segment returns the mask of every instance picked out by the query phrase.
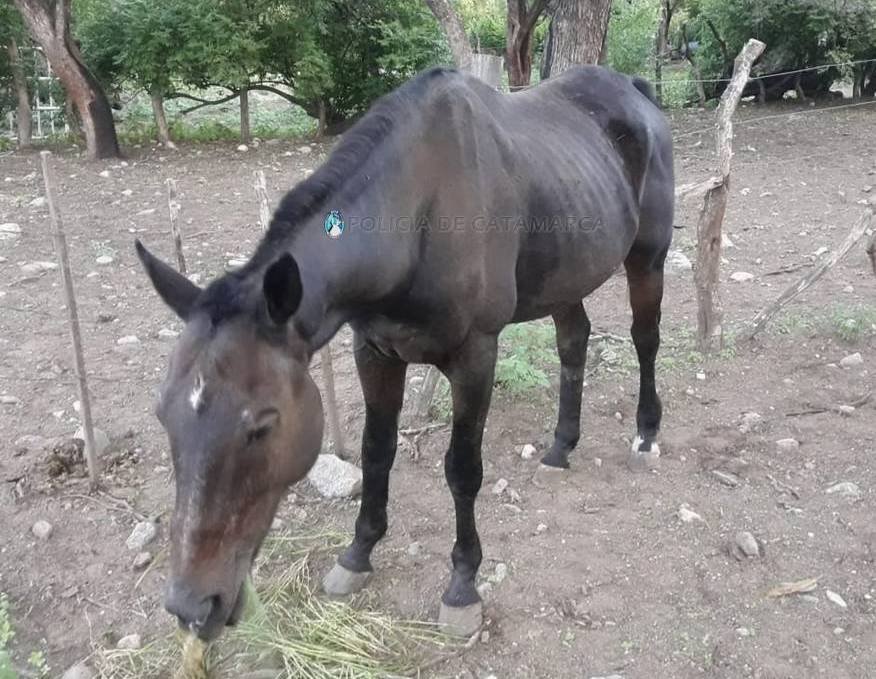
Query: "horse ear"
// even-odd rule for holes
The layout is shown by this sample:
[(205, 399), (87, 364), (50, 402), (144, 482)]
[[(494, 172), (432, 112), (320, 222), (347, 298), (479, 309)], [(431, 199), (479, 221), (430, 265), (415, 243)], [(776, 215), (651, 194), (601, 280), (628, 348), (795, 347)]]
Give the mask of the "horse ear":
[(136, 252), (149, 278), (162, 300), (183, 320), (187, 320), (197, 298), (203, 290), (183, 275), (151, 254), (137, 238), (135, 242)]
[(285, 325), (298, 308), (302, 297), (302, 285), (299, 268), (292, 254), (286, 253), (269, 266), (265, 273), (263, 283), (263, 292), (269, 317), (278, 325)]

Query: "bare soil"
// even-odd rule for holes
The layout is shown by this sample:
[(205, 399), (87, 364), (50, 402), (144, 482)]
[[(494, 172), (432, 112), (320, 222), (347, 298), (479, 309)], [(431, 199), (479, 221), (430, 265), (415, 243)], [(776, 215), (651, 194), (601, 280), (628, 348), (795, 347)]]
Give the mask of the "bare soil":
[[(861, 244), (750, 346), (736, 344), (705, 362), (692, 350), (696, 311), (691, 271), (668, 273), (659, 382), (665, 410), (661, 465), (651, 474), (633, 474), (624, 466), (635, 417), (637, 374), (629, 342), (594, 341), (583, 409), (583, 435), (569, 472), (549, 481), (536, 477), (537, 460), (519, 456), (525, 442), (545, 446), (555, 423), (557, 367), (548, 367), (553, 383), (519, 397), (497, 388), (485, 435), (485, 483), (477, 511), (484, 550), (483, 581), (505, 563), (508, 575), (486, 595), (487, 634), (469, 651), (428, 671), (435, 677), (586, 677), (618, 674), (626, 679), (712, 677), (868, 679), (876, 675), (876, 425), (876, 404), (863, 399), (874, 387), (876, 284)], [(110, 437), (103, 492), (90, 496), (79, 464), (69, 473), (48, 459), (44, 441), (21, 437), (68, 438), (78, 428), (77, 400), (63, 299), (57, 271), (26, 276), (19, 264), (54, 259), (46, 208), (28, 204), (42, 193), (36, 155), (0, 156), (0, 221), (21, 224), (21, 237), (0, 241), (0, 393), (20, 401), (0, 405), (4, 440), (0, 461), (0, 590), (10, 596), (18, 662), (34, 649), (44, 649), (55, 676), (96, 648), (135, 631), (148, 639), (173, 625), (160, 606), (173, 483), (164, 435), (152, 414), (152, 400), (173, 343), (157, 333), (180, 326), (154, 294), (140, 270), (132, 245), (135, 235), (172, 262), (164, 179), (176, 178), (189, 269), (207, 280), (221, 272), (229, 259), (245, 258), (260, 237), (251, 171), (264, 168), (274, 201), (323, 159), (327, 146), (281, 143), (238, 152), (233, 145), (132, 149), (126, 163), (87, 163), (68, 149), (53, 159), (78, 294), (95, 420)], [(737, 129), (731, 199), (724, 227), (734, 247), (726, 249), (721, 285), (728, 335), (811, 265), (821, 247), (832, 249), (843, 239), (876, 182), (876, 107), (828, 109), (744, 106)], [(392, 475), (389, 534), (375, 552), (377, 605), (415, 618), (433, 619), (448, 575), (453, 519), (441, 464), (449, 433), (446, 427), (421, 437), (417, 461), (402, 448)], [(688, 112), (674, 117), (678, 183), (705, 180), (714, 164), (711, 114)], [(293, 489), (280, 514), (294, 531), (329, 525), (352, 531), (356, 502), (326, 502), (304, 487)], [(345, 329), (333, 345), (344, 429), (358, 449), (363, 407)], [(616, 276), (586, 303), (596, 334), (626, 337), (630, 320), (623, 276)], [(136, 572), (124, 540), (141, 517), (158, 517), (161, 528), (148, 571)], [(698, 199), (679, 205), (675, 246), (693, 259)], [(738, 561), (725, 548), (738, 531), (750, 531), (761, 544), (762, 556)], [(818, 577), (817, 588), (808, 596), (767, 597), (777, 583)], [(824, 492), (835, 483), (857, 483), (859, 498)], [(743, 412), (760, 413), (763, 422), (744, 434), (738, 429)], [(40, 541), (30, 530), (37, 519), (54, 525), (50, 539)], [(676, 514), (683, 503), (703, 519), (685, 524)], [(800, 449), (781, 453), (775, 441), (792, 436)], [(864, 364), (841, 368), (839, 360), (859, 351)], [(739, 485), (726, 486), (713, 471), (734, 474)], [(499, 477), (510, 482), (502, 496), (490, 492)], [(737, 270), (755, 274), (747, 283), (729, 279)], [(857, 409), (845, 416), (834, 407), (857, 402)], [(844, 607), (827, 598), (827, 589), (843, 597)], [(138, 343), (117, 344), (132, 334)]]

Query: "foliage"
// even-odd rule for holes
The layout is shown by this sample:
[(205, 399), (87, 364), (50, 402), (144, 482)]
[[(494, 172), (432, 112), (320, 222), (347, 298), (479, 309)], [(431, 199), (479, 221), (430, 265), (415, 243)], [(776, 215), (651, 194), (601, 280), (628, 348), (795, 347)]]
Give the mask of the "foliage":
[(732, 65), (725, 60), (720, 43), (709, 26), (710, 21), (726, 46), (729, 60), (735, 56), (750, 37), (766, 42), (767, 48), (759, 68), (764, 72), (830, 63), (836, 59), (860, 59), (876, 57), (876, 0), (848, 0), (842, 3), (831, 0), (691, 0), (688, 8), (691, 18), (692, 37), (701, 43), (697, 56), (705, 78), (726, 75)]
[(550, 382), (543, 366), (554, 364), (558, 361), (555, 346), (555, 331), (552, 323), (538, 322), (513, 325), (505, 329), (500, 336), (500, 355), (496, 363), (495, 384), (514, 394), (522, 394), (533, 389), (549, 386)]
[(504, 54), (506, 46), (506, 23), (507, 5), (505, 0), (459, 0), (456, 4), (458, 12), (474, 49), (495, 54)]
[(627, 2), (613, 2), (606, 41), (606, 63), (614, 69), (627, 74), (652, 75), (652, 70), (655, 42), (655, 36), (660, 14), (660, 0), (631, 0)]

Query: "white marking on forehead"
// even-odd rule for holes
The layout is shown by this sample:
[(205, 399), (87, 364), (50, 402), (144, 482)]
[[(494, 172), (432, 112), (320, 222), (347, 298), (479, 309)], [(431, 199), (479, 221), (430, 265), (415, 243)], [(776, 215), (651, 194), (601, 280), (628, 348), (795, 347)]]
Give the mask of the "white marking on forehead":
[(189, 397), (189, 402), (192, 408), (197, 412), (203, 404), (203, 393), (205, 386), (203, 375), (199, 372), (195, 379), (194, 385)]

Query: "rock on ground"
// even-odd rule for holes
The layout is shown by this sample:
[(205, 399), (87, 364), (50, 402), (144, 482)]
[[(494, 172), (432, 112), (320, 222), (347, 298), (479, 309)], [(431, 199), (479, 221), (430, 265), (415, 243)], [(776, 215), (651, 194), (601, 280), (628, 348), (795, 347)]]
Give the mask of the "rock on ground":
[(677, 516), (683, 523), (690, 523), (696, 521), (702, 522), (703, 518), (697, 513), (690, 509), (690, 507), (686, 504), (682, 504), (677, 511)]
[(761, 555), (760, 545), (754, 536), (749, 531), (740, 531), (735, 534), (732, 548), (733, 554), (737, 559), (741, 560), (744, 558), (755, 558)]
[(152, 556), (150, 552), (146, 551), (142, 551), (137, 554), (132, 563), (133, 570), (138, 571), (144, 570), (152, 561)]
[(677, 250), (670, 250), (666, 259), (666, 264), (670, 272), (679, 272), (692, 270), (692, 264), (689, 258), (681, 252)]
[(89, 667), (82, 663), (78, 663), (72, 666), (62, 675), (61, 679), (94, 679), (95, 675), (93, 671)]
[(139, 552), (143, 551), (145, 547), (153, 541), (157, 535), (157, 527), (154, 522), (147, 521), (137, 523), (126, 541), (126, 545), (129, 550)]
[(858, 366), (863, 364), (863, 358), (860, 352), (857, 352), (846, 356), (840, 360), (839, 364), (843, 367), (853, 367)]
[(38, 520), (32, 525), (31, 531), (34, 536), (41, 540), (48, 540), (53, 532), (53, 528), (52, 524), (44, 520)]
[(751, 411), (743, 414), (738, 428), (741, 433), (746, 434), (759, 428), (763, 421), (762, 417), (759, 413)]
[(521, 451), (521, 459), (527, 460), (532, 459), (535, 455), (537, 451), (534, 445), (530, 444), (525, 444)]
[[(100, 429), (96, 428), (93, 428), (95, 450), (94, 452), (96, 456), (100, 457), (109, 446), (110, 442), (106, 433)], [(72, 438), (78, 440), (85, 441), (84, 427), (79, 427), (74, 434)]]
[(776, 445), (779, 452), (785, 453), (789, 453), (794, 452), (798, 450), (800, 446), (799, 442), (793, 438), (785, 438), (776, 441)]
[(745, 282), (750, 281), (754, 279), (754, 275), (748, 272), (740, 271), (736, 272), (730, 275), (731, 280), (738, 282)]
[(351, 497), (356, 496), (361, 492), (362, 480), (362, 472), (357, 466), (343, 460), (332, 454), (321, 454), (308, 475), (308, 482), (324, 497), (330, 498)]
[(837, 494), (845, 497), (858, 498), (862, 495), (861, 490), (859, 486), (853, 482), (846, 481), (837, 483), (827, 488), (825, 492), (828, 494)]
[(116, 647), (123, 650), (137, 650), (142, 648), (142, 640), (140, 635), (135, 633), (136, 634), (130, 634), (123, 637), (117, 642)]

